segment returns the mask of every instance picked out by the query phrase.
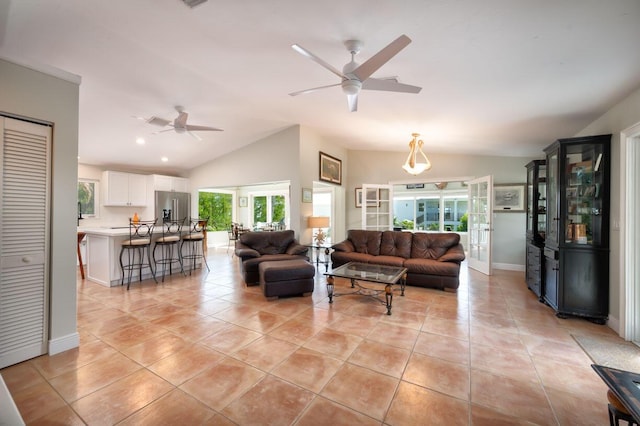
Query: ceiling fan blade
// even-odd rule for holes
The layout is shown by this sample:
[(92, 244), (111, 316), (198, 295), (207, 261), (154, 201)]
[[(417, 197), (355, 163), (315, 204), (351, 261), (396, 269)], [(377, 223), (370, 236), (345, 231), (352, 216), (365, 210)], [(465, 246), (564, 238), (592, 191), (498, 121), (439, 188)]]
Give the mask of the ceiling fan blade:
[(358, 96), (358, 94), (353, 94), (355, 95), (347, 95), (350, 112), (357, 112)]
[(182, 129), (186, 128), (186, 124), (188, 117), (188, 113), (183, 111), (181, 111), (178, 116), (174, 121), (174, 126), (175, 128)]
[(149, 124), (165, 127), (164, 126), (171, 124), (171, 121), (159, 117), (153, 116), (149, 118), (144, 120)]
[(325, 61), (304, 48), (297, 44), (291, 45), (294, 50), (303, 55), (314, 61), (338, 76), (344, 79), (347, 78), (343, 73)]
[(409, 93), (419, 93), (422, 88), (415, 86), (400, 83), (395, 79), (383, 79), (369, 78), (362, 83), (362, 89), (371, 90), (387, 91)]
[(352, 73), (362, 82), (368, 78), (383, 65), (408, 45), (411, 43), (411, 39), (405, 35), (399, 37), (355, 69)]
[(295, 96), (310, 93), (319, 90), (332, 87), (340, 86), (341, 84), (342, 83), (338, 83), (334, 84), (323, 86), (308, 89), (291, 93), (288, 94), (291, 96)]
[[(192, 137), (198, 140), (198, 141), (202, 141), (202, 138), (198, 135), (188, 130), (187, 129), (187, 133)], [(217, 130), (219, 130), (218, 128)]]
[(152, 134), (154, 134), (154, 135), (166, 132), (172, 131), (176, 130), (172, 127), (166, 129), (153, 132)]
[(184, 126), (185, 130), (190, 132), (191, 131), (223, 131), (223, 129), (216, 128), (207, 126), (193, 125), (188, 125)]

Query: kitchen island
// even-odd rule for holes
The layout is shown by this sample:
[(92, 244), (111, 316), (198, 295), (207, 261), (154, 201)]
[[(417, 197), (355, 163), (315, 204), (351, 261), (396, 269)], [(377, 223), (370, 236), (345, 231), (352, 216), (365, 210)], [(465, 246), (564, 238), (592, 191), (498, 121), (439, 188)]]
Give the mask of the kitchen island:
[[(119, 259), (121, 247), (121, 242), (129, 238), (129, 229), (127, 225), (123, 227), (81, 228), (77, 230), (86, 233), (86, 277), (90, 280), (108, 287), (120, 285), (121, 281), (122, 275)], [(153, 278), (148, 268), (143, 270), (143, 279)], [(138, 280), (138, 271), (133, 271), (133, 277)]]
[[(117, 286), (121, 284), (122, 274), (120, 263), (121, 242), (129, 238), (129, 226), (114, 226), (112, 227), (79, 227), (77, 230), (86, 234), (86, 275), (87, 279), (108, 287)], [(143, 274), (142, 279), (152, 279), (152, 275), (148, 268), (143, 268)], [(132, 282), (139, 279), (138, 270), (133, 270)], [(153, 240), (162, 236), (162, 231), (156, 233), (154, 229)], [(195, 267), (197, 268), (202, 266), (202, 261), (197, 259)], [(174, 273), (180, 273), (180, 267), (173, 268)], [(188, 233), (188, 227), (183, 227), (183, 235)], [(185, 270), (192, 265), (184, 265)], [(154, 264), (154, 270), (157, 274), (157, 269)], [(153, 251), (154, 244), (152, 243), (151, 250)]]

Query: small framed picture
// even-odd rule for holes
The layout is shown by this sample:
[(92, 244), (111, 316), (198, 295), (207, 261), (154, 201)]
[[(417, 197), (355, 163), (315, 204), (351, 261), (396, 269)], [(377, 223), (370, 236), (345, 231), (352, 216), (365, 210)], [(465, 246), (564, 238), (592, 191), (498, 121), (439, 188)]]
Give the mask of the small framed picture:
[(302, 202), (305, 203), (312, 203), (313, 200), (312, 195), (312, 190), (308, 188), (302, 188)]
[[(365, 198), (368, 200), (367, 205), (369, 207), (374, 207), (379, 205), (378, 201), (379, 197), (378, 189), (368, 189), (368, 196)], [(363, 188), (355, 188), (355, 208), (361, 208), (362, 206), (363, 192)], [(374, 199), (376, 201), (370, 201)]]
[(319, 155), (319, 180), (336, 184), (341, 186), (342, 180), (342, 169), (341, 160), (338, 159), (322, 152), (320, 152)]
[(524, 212), (525, 184), (505, 184), (503, 185), (494, 185), (494, 203), (493, 210), (496, 212)]
[(238, 199), (239, 205), (241, 207), (247, 207), (248, 205), (248, 197), (244, 196), (240, 196)]

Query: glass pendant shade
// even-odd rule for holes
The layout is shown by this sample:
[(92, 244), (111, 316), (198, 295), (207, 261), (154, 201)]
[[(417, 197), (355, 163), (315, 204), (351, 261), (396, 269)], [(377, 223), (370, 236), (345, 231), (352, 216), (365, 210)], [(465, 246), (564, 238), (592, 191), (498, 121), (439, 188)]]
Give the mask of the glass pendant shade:
[(413, 139), (409, 143), (410, 151), (406, 161), (402, 168), (408, 173), (414, 175), (418, 175), (431, 168), (431, 163), (425, 154), (422, 150), (423, 142), (422, 140), (417, 140), (419, 133), (412, 133)]

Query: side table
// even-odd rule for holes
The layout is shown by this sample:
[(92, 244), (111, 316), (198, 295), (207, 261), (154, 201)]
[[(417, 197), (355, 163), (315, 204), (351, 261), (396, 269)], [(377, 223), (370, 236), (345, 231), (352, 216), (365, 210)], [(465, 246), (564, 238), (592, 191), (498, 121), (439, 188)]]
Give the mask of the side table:
[[(320, 264), (325, 264), (325, 272), (328, 272), (328, 267), (330, 263), (330, 254), (332, 250), (331, 244), (320, 244), (312, 243), (310, 244), (305, 244), (305, 246), (311, 248), (313, 253), (315, 250), (315, 260), (316, 268), (318, 268)], [(320, 261), (321, 253), (323, 257)], [(312, 259), (311, 259), (313, 264), (313, 257)]]

